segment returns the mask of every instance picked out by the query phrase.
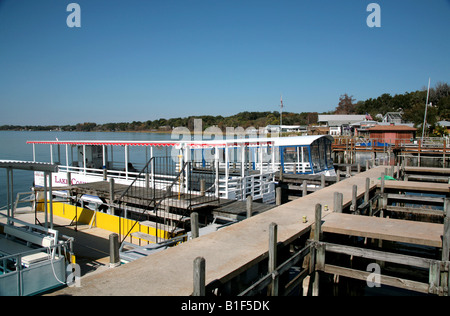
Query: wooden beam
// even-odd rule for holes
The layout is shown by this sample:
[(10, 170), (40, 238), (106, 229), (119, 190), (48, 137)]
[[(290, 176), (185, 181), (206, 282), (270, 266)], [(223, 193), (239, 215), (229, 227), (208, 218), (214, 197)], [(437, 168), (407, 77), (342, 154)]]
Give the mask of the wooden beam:
[[(386, 285), (395, 287), (414, 291), (428, 294), (429, 290), (429, 285), (424, 283), (419, 282), (400, 278), (383, 275), (381, 273), (380, 278), (380, 283)], [(323, 272), (330, 274), (335, 274), (346, 277), (356, 279), (363, 281), (367, 281), (371, 276), (371, 272), (367, 272), (358, 270), (335, 266), (333, 265), (325, 264)]]
[(339, 213), (330, 213), (323, 219), (325, 220), (322, 226), (322, 231), (326, 233), (333, 233), (354, 236), (372, 238), (391, 241), (402, 242), (435, 247), (442, 247), (442, 242), (441, 238), (443, 229), (443, 225), (439, 224), (384, 218), (355, 215)]

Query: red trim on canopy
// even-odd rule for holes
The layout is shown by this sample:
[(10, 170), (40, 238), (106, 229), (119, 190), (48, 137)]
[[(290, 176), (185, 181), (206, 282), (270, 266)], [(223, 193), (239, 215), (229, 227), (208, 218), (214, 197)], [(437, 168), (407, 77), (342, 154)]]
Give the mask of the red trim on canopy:
[(100, 146), (104, 145), (106, 146), (110, 145), (115, 146), (174, 146), (179, 145), (179, 143), (169, 142), (131, 142), (123, 141), (125, 142), (117, 141), (27, 141), (27, 144), (36, 144), (59, 145), (94, 145)]
[[(106, 146), (110, 145), (115, 146), (160, 146), (169, 147), (180, 146), (185, 142), (153, 142), (137, 141), (133, 142), (127, 141), (56, 141), (27, 141), (27, 144), (35, 144), (58, 145), (83, 145)], [(263, 145), (270, 145), (273, 143), (269, 141), (262, 141), (260, 142), (241, 142), (219, 143), (210, 142), (196, 143), (185, 143), (188, 147), (193, 148), (223, 147), (230, 146), (238, 146), (243, 145), (248, 146)]]

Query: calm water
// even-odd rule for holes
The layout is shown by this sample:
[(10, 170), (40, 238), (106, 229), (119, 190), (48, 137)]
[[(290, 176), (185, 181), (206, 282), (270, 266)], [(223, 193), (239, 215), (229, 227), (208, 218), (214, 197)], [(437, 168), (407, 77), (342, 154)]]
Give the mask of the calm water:
[[(33, 161), (33, 146), (25, 142), (35, 140), (66, 140), (128, 140), (132, 141), (157, 140), (171, 140), (171, 134), (142, 133), (100, 132), (66, 132), (50, 131), (46, 132), (30, 131), (0, 131), (0, 160), (16, 160)], [(14, 200), (19, 192), (28, 192), (33, 184), (33, 171), (14, 170)], [(7, 201), (6, 170), (0, 167), (0, 207), (6, 206)], [(50, 162), (50, 152), (49, 145), (36, 145), (36, 160), (40, 162)], [(134, 147), (130, 149), (130, 159), (132, 163), (144, 163), (145, 159), (145, 150), (141, 147)], [(123, 148), (118, 147), (114, 149), (114, 161), (124, 161)], [(65, 164), (65, 146), (61, 146), (61, 161)], [(57, 150), (54, 148), (54, 159), (57, 160)]]

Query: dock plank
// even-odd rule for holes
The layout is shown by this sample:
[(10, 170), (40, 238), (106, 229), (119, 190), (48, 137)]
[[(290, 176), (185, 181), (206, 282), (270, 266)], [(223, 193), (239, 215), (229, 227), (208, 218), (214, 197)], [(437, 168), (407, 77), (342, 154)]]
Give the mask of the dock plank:
[(339, 213), (332, 213), (325, 217), (322, 228), (324, 232), (379, 239), (435, 247), (442, 247), (442, 242), (441, 237), (444, 229), (442, 224), (429, 223), (376, 217), (362, 216)]
[[(411, 181), (405, 181), (385, 180), (385, 189), (393, 189), (407, 191), (416, 191), (433, 192), (446, 193), (450, 193), (450, 188), (449, 184), (445, 183), (428, 183), (424, 184), (423, 182)], [(380, 181), (377, 182), (379, 187), (381, 186)]]

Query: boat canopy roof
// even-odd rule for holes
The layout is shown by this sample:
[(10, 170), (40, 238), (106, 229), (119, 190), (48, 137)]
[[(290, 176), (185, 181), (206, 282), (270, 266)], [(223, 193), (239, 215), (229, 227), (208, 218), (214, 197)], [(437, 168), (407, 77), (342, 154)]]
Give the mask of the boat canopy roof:
[(326, 138), (332, 141), (332, 137), (328, 135), (315, 135), (313, 136), (276, 137), (272, 138), (253, 138), (231, 139), (188, 141), (131, 141), (87, 140), (73, 140), (31, 141), (27, 141), (27, 144), (67, 145), (80, 145), (103, 146), (145, 146), (156, 147), (160, 146), (167, 147), (180, 147), (184, 145), (191, 148), (219, 147), (234, 146), (258, 146), (262, 145), (265, 146), (270, 145), (277, 146), (306, 146), (321, 138)]

